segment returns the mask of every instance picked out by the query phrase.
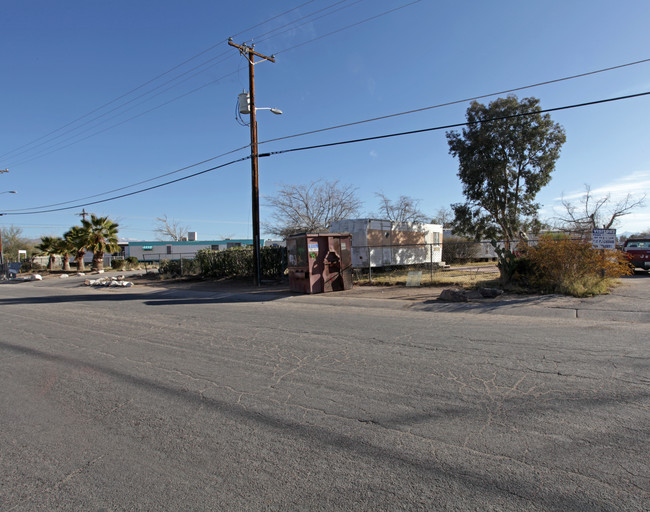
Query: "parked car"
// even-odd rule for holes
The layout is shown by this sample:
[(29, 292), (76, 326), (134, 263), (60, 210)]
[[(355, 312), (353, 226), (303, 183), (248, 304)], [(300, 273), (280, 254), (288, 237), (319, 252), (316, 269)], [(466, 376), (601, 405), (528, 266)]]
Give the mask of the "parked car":
[(627, 254), (630, 260), (630, 264), (634, 267), (646, 270), (650, 270), (650, 238), (641, 238), (635, 239), (627, 239), (623, 247), (623, 251)]

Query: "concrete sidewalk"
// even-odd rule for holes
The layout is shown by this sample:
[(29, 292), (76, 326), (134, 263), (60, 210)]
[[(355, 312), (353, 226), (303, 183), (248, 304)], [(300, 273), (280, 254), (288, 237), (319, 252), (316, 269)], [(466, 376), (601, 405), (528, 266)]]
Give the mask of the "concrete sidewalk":
[(268, 300), (287, 300), (306, 304), (369, 308), (407, 309), (414, 311), (449, 313), (483, 314), (559, 318), (566, 319), (616, 321), (638, 323), (650, 322), (650, 277), (644, 274), (622, 278), (620, 284), (610, 294), (587, 298), (578, 298), (559, 295), (529, 295), (507, 294), (492, 299), (484, 298), (472, 299), (465, 303), (451, 303), (438, 300), (443, 287), (365, 286), (356, 286), (352, 289), (341, 292), (311, 295), (299, 294), (290, 292), (287, 284), (266, 284), (259, 288), (245, 283), (204, 281), (192, 282), (170, 282), (160, 281), (147, 285), (158, 289), (163, 288), (176, 295), (193, 296), (200, 295), (207, 299), (247, 302), (260, 302)]
[(438, 298), (443, 288), (420, 288), (359, 286), (345, 292), (315, 296), (310, 300), (335, 305), (353, 305), (369, 307), (399, 307), (412, 310), (448, 313), (490, 314), (560, 318), (584, 320), (596, 320), (641, 323), (650, 322), (650, 278), (644, 274), (621, 279), (621, 284), (613, 290), (610, 294), (587, 298), (578, 298), (555, 294), (547, 295), (529, 295), (507, 294), (493, 299), (481, 298), (462, 303), (441, 302)]

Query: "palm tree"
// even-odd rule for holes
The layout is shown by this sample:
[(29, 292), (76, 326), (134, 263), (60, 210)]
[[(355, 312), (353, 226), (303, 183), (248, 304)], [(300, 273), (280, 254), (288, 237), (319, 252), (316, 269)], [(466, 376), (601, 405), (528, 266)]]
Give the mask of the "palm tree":
[(57, 238), (56, 241), (57, 249), (57, 253), (61, 255), (62, 267), (62, 271), (69, 271), (70, 269), (69, 258), (70, 260), (70, 253), (74, 251), (67, 239), (63, 238)]
[(90, 220), (82, 219), (82, 229), (86, 238), (85, 248), (93, 252), (92, 269), (97, 270), (103, 269), (103, 259), (106, 252), (112, 253), (119, 250), (117, 234), (118, 232), (118, 224), (110, 220), (108, 217), (101, 217), (91, 214)]
[(71, 251), (74, 255), (78, 273), (85, 271), (84, 262), (84, 256), (86, 252), (86, 247), (87, 237), (83, 227), (79, 226), (74, 226), (64, 234), (64, 238), (69, 244)]
[(41, 243), (36, 246), (36, 249), (42, 253), (48, 255), (49, 259), (47, 269), (51, 271), (54, 270), (54, 266), (56, 261), (56, 255), (60, 253), (59, 249), (60, 239), (59, 237), (47, 236), (41, 236)]

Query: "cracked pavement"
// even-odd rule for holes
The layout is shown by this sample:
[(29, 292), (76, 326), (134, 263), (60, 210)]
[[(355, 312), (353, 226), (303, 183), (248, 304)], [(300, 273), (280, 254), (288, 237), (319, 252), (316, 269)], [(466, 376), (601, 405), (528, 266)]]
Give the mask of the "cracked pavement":
[[(650, 350), (645, 322), (556, 315), (513, 315), (500, 308), (480, 312), (440, 307), (430, 304), (337, 295), (296, 297), (279, 294), (249, 299), (242, 295), (157, 289), (90, 289), (57, 282), (0, 286), (1, 323), (0, 338), (0, 447), (0, 500), (2, 510), (521, 510), (650, 510)], [(634, 286), (623, 290), (639, 299), (647, 292)]]

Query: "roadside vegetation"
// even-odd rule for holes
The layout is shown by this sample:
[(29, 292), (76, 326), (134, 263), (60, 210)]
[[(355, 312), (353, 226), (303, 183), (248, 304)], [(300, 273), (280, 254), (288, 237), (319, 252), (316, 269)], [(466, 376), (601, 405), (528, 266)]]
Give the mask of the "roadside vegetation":
[(542, 236), (535, 246), (529, 246), (524, 242), (520, 242), (516, 252), (497, 248), (499, 270), (501, 275), (500, 280), (506, 289), (530, 291), (542, 293), (557, 293), (581, 297), (587, 297), (607, 293), (616, 284), (619, 277), (632, 274), (633, 271), (625, 254), (616, 250), (608, 250), (594, 249), (590, 240), (572, 239), (564, 235)]

